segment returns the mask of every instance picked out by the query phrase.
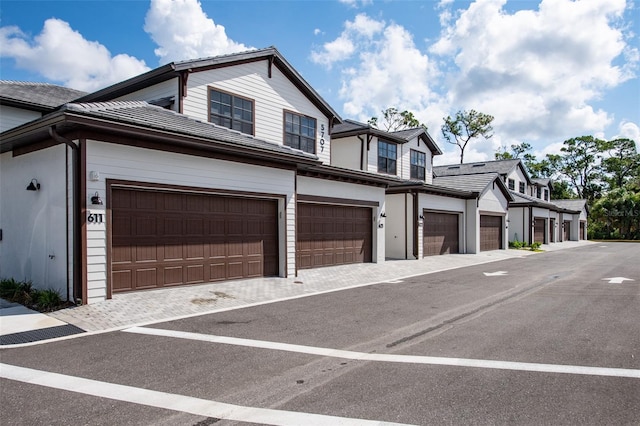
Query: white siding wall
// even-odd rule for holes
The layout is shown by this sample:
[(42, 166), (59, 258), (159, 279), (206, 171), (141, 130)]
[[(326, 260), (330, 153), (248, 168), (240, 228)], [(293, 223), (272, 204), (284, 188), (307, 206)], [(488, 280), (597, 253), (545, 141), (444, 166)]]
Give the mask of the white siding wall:
[(432, 154), (426, 144), (417, 138), (415, 138), (404, 144), (398, 146), (398, 166), (399, 176), (404, 179), (410, 179), (411, 177), (410, 173), (411, 167), (411, 159), (410, 154), (411, 150), (418, 151), (424, 153), (426, 157), (425, 172), (425, 182), (431, 185), (433, 176), (432, 169)]
[(517, 167), (508, 175), (507, 176), (507, 180), (504, 184), (508, 186), (508, 179), (513, 179), (515, 182), (514, 192), (519, 192), (519, 182), (521, 182), (525, 183), (525, 194), (529, 194), (529, 190), (525, 176), (522, 171), (519, 167)]
[[(0, 244), (0, 276), (20, 280), (31, 280), (35, 288), (43, 289), (52, 288), (59, 291), (64, 300), (67, 296), (67, 207), (65, 169), (65, 145), (58, 145), (46, 149), (15, 157), (10, 152), (0, 155), (0, 225), (3, 235)], [(41, 185), (40, 191), (27, 191), (26, 186), (35, 178)]]
[(513, 241), (528, 242), (528, 233), (526, 228), (529, 225), (524, 225), (529, 223), (528, 218), (528, 208), (518, 207), (512, 207), (509, 209), (508, 228), (509, 241)]
[[(328, 119), (294, 86), (290, 80), (283, 75), (277, 67), (272, 66), (272, 77), (268, 78), (268, 60), (256, 62), (189, 74), (187, 96), (183, 102), (183, 113), (204, 122), (208, 121), (208, 88), (211, 87), (254, 100), (255, 104), (255, 138), (282, 145), (284, 138), (284, 110), (291, 111), (317, 119), (316, 153), (322, 162), (326, 164), (330, 164), (330, 140)], [(322, 128), (324, 131), (324, 146), (320, 144)]]
[[(286, 243), (288, 265), (285, 266), (284, 245), (281, 245), (280, 262), (281, 275), (285, 270), (292, 276), (295, 272), (295, 212), (294, 189), (295, 173), (291, 171), (192, 156), (157, 151), (93, 141), (87, 143), (87, 173), (94, 171), (99, 172), (99, 181), (90, 181), (87, 175), (87, 193), (85, 194), (90, 212), (105, 213), (105, 206), (91, 206), (89, 201), (91, 196), (98, 192), (102, 199), (106, 200), (106, 179), (115, 179), (203, 188), (286, 195), (286, 211), (280, 219), (280, 236)], [(106, 296), (106, 225), (89, 224), (88, 229), (88, 247), (87, 260), (89, 272), (88, 287), (89, 303), (104, 300)]]
[(386, 196), (386, 206), (385, 211), (386, 215), (385, 226), (385, 238), (386, 258), (397, 259), (404, 259), (407, 257), (412, 257), (412, 250), (407, 250), (407, 234), (411, 234), (415, 225), (412, 219), (412, 208), (410, 208), (412, 197), (410, 194), (391, 194)]
[(149, 101), (174, 96), (174, 104), (171, 109), (177, 112), (179, 104), (178, 91), (179, 80), (175, 78), (166, 81), (123, 96), (116, 99), (117, 100), (129, 101), (136, 100)]
[[(331, 165), (356, 170), (362, 170), (361, 158), (362, 142), (355, 136), (347, 138), (333, 139), (331, 149)], [(366, 150), (366, 145), (364, 149)]]
[[(340, 198), (353, 200), (370, 201), (379, 202), (379, 208), (373, 208), (373, 238), (372, 261), (375, 263), (383, 262), (385, 258), (385, 218), (380, 218), (380, 213), (385, 211), (385, 192), (384, 188), (346, 183), (307, 177), (299, 176), (297, 180), (297, 192), (300, 194), (324, 197)], [(380, 223), (384, 226), (382, 228), (378, 227)]]
[(480, 198), (479, 205), (479, 209), (483, 212), (497, 213), (502, 215), (506, 215), (508, 211), (508, 201), (505, 196), (499, 188), (494, 183), (494, 186), (484, 193)]
[(34, 120), (41, 117), (41, 113), (8, 106), (0, 105), (0, 133)]

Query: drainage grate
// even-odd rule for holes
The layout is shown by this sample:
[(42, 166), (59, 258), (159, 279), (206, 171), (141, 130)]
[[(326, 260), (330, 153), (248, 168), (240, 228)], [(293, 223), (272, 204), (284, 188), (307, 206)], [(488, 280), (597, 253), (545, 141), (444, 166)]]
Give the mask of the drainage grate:
[(0, 345), (7, 345), (27, 343), (32, 342), (50, 339), (77, 334), (85, 332), (85, 330), (70, 324), (58, 326), (35, 330), (4, 335), (0, 337)]

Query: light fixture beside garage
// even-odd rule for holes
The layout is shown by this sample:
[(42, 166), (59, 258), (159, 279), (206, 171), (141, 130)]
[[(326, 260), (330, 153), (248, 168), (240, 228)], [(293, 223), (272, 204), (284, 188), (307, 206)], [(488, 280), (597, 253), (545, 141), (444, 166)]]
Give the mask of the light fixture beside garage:
[(100, 197), (98, 192), (96, 191), (94, 195), (91, 198), (91, 204), (94, 205), (103, 205), (103, 202)]
[(39, 183), (36, 178), (32, 179), (28, 186), (27, 185), (26, 190), (31, 191), (39, 191), (41, 187), (40, 183)]

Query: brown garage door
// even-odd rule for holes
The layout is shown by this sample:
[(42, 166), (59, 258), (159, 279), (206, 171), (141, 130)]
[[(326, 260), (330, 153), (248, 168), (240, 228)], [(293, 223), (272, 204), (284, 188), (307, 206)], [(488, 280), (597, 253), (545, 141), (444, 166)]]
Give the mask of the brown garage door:
[(550, 242), (553, 243), (555, 242), (555, 219), (550, 219), (549, 222), (549, 234)]
[(564, 221), (563, 224), (563, 241), (568, 241), (570, 240), (571, 232), (571, 221)]
[(534, 219), (534, 242), (538, 242), (542, 244), (546, 243), (545, 239), (545, 235), (546, 221), (544, 218), (536, 217)]
[(502, 249), (502, 217), (500, 216), (480, 215), (480, 251), (486, 251)]
[(121, 189), (113, 189), (111, 202), (112, 216), (112, 237), (110, 258), (112, 291), (116, 292), (253, 277), (278, 275), (277, 201), (240, 198), (215, 195)]
[(297, 208), (297, 231), (296, 260), (298, 269), (306, 269), (318, 267), (344, 264), (372, 262), (372, 208), (300, 203)]
[(458, 214), (427, 212), (426, 210), (423, 214), (424, 219), (423, 230), (423, 256), (429, 256), (445, 254), (459, 253), (459, 226), (458, 222), (459, 218)]

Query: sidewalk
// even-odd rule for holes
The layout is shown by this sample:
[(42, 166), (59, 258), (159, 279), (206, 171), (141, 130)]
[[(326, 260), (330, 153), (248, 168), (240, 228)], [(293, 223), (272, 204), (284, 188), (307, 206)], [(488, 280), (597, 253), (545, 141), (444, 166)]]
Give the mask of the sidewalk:
[[(290, 299), (383, 282), (391, 282), (409, 277), (537, 254), (524, 250), (499, 250), (474, 254), (459, 254), (428, 257), (420, 260), (388, 260), (379, 264), (356, 264), (299, 271), (299, 277), (283, 278), (262, 278), (117, 294), (109, 301), (69, 308), (46, 314), (37, 313), (15, 304), (8, 304), (4, 299), (0, 305), (0, 346), (13, 345), (46, 340), (86, 332), (103, 332), (227, 310), (285, 299)], [(544, 251), (553, 251), (574, 248), (594, 243), (587, 241), (573, 241), (541, 246)]]

